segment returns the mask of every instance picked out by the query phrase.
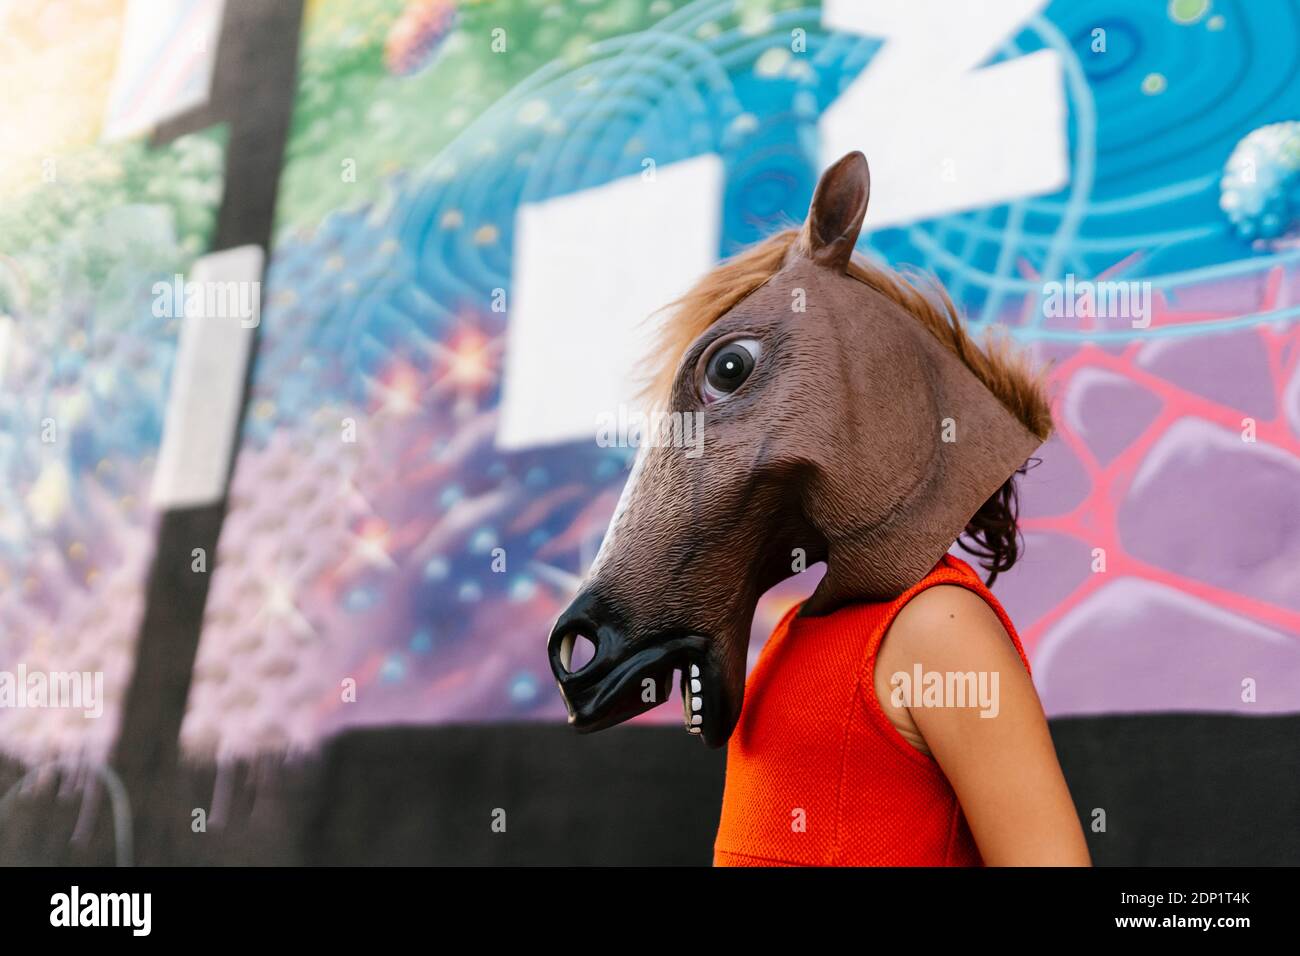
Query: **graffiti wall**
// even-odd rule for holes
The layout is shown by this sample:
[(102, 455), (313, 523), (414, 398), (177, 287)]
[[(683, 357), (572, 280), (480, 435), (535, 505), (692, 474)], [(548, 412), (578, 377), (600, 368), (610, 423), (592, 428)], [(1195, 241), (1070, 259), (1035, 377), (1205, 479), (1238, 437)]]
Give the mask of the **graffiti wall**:
[[(623, 400), (644, 356), (640, 324), (716, 260), (803, 214), (827, 149), (862, 147), (873, 164), (873, 203), (861, 252), (938, 275), (975, 326), (1000, 326), (1051, 363), (1058, 432), (1023, 485), (1026, 558), (996, 589), (1021, 627), (1050, 714), (1164, 710), (1285, 711), (1299, 708), (1300, 350), (1296, 229), (1300, 80), (1292, 44), (1300, 13), (1293, 4), (1011, 4), (951, 31), (936, 27), (933, 4), (807, 5), (796, 2), (413, 3), (309, 4), (253, 391), (183, 736), (193, 753), (235, 755), (310, 744), (345, 724), (562, 718), (541, 646), (595, 551), (624, 481), (632, 452), (595, 441), (596, 417)], [(754, 652), (781, 612), (813, 586), (816, 568), (764, 598), (755, 625)], [(341, 701), (340, 681), (356, 681), (356, 701)], [(1258, 697), (1243, 699), (1245, 678), (1259, 682)]]
[(109, 140), (105, 135), (115, 116), (111, 95), (126, 18), (125, 2), (8, 5), (0, 19), (0, 80), (7, 90), (31, 91), (31, 95), (6, 96), (0, 107), (4, 136), (0, 148), (0, 667), (9, 675), (8, 694), (27, 684), (26, 675), (74, 672), (99, 675), (99, 688), (82, 708), (23, 707), (11, 697), (0, 710), (0, 738), (6, 751), (34, 760), (54, 755), (104, 756), (115, 736), (119, 706), (131, 675), (149, 561), (153, 555), (156, 514), (148, 499), (178, 335), (175, 321), (158, 319), (152, 308), (152, 284), (184, 270), (208, 248), (224, 181), (223, 132), (218, 128), (151, 147), (143, 134)]
[[(543, 649), (548, 630), (594, 556), (635, 452), (597, 440), (601, 416), (633, 410), (657, 313), (719, 259), (804, 216), (819, 170), (849, 148), (867, 153), (874, 182), (860, 253), (938, 277), (975, 328), (1002, 330), (1050, 364), (1057, 432), (1021, 485), (1025, 556), (995, 587), (1021, 632), (1049, 715), (1176, 711), (1300, 712), (1300, 51), (1300, 3), (1211, 0), (969, 3), (770, 0), (310, 0), (306, 7), (251, 382), (181, 735), (187, 756), (222, 760), (312, 748), (338, 729), (362, 725), (563, 719)], [(175, 98), (194, 103), (210, 64), (221, 3), (171, 4), (165, 41), (122, 68), (137, 3), (85, 2), (3, 6), (0, 76), (59, 76), (46, 98), (6, 98), (0, 220), (0, 665), (104, 671), (109, 721), (85, 722), (59, 711), (0, 710), (2, 746), (22, 757), (104, 751), (130, 670), (158, 511), (148, 501), (176, 349), (176, 326), (153, 314), (150, 290), (207, 251), (226, 173), (220, 127), (157, 143), (161, 63)], [(761, 600), (750, 654), (821, 573), (812, 567)], [(640, 719), (675, 722), (671, 706)]]

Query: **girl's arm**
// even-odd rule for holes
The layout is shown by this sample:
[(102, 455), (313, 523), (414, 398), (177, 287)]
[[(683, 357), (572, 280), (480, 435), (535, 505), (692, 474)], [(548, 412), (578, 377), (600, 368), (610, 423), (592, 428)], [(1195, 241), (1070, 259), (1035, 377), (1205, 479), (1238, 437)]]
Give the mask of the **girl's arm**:
[(1013, 644), (994, 611), (976, 594), (960, 586), (942, 585), (927, 589), (909, 602), (890, 627), (877, 660), (877, 674), (912, 673), (917, 662), (925, 672), (984, 675), (986, 689), (993, 691), (992, 675), (997, 674), (996, 694), (989, 693), (988, 706), (915, 706), (907, 709), (930, 751), (953, 786), (984, 862), (993, 866), (1091, 865), (1085, 838), (1057, 758), (1040, 701)]

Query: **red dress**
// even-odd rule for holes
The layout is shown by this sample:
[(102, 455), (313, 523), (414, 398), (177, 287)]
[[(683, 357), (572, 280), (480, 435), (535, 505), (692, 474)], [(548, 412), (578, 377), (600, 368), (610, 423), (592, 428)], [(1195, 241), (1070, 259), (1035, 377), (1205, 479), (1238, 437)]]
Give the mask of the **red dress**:
[(877, 699), (872, 677), (882, 639), (894, 617), (920, 591), (939, 584), (961, 585), (981, 596), (997, 614), (1028, 671), (1029, 664), (1008, 615), (969, 565), (947, 554), (927, 577), (893, 601), (853, 605), (819, 618), (796, 618), (797, 606), (785, 616), (765, 646), (747, 682), (744, 708), (729, 745), (725, 790), (713, 862), (719, 866), (805, 865), (925, 866), (978, 865), (982, 862), (952, 787), (935, 760), (915, 749), (895, 729)]

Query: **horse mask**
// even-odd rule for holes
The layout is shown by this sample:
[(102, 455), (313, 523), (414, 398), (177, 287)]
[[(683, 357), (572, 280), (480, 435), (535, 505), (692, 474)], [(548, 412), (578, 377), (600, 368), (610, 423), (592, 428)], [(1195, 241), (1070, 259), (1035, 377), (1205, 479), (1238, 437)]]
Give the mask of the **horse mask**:
[[(893, 299), (847, 272), (869, 199), (869, 173), (864, 155), (854, 151), (827, 170), (817, 186), (807, 221), (771, 275), (700, 334), (680, 358), (666, 404), (670, 412), (703, 415), (703, 450), (660, 442), (643, 444), (598, 554), (576, 599), (559, 617), (547, 649), (572, 725), (583, 733), (610, 727), (669, 699), (674, 671), (680, 671), (684, 720), (711, 748), (725, 745), (741, 713), (752, 617), (760, 594), (801, 568), (825, 560), (827, 573), (800, 613), (825, 614), (849, 603), (892, 599), (925, 576), (962, 533), (970, 519), (1042, 443), (936, 335)], [(591, 642), (591, 659), (579, 667), (574, 653), (579, 641)]]

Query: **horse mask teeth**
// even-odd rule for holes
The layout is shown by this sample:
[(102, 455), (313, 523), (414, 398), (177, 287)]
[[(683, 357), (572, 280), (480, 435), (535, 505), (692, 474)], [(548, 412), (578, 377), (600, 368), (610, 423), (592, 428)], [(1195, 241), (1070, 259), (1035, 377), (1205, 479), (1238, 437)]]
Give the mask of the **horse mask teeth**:
[[(1026, 427), (1031, 413), (1012, 414), (1013, 395), (996, 396), (921, 317), (916, 300), (882, 287), (888, 276), (852, 258), (871, 190), (866, 159), (855, 151), (822, 175), (804, 228), (773, 237), (712, 272), (682, 302), (672, 322), (680, 338), (695, 333), (680, 355), (666, 403), (665, 429), (682, 415), (703, 421), (703, 451), (666, 433), (642, 447), (601, 548), (577, 599), (561, 616), (550, 638), (551, 665), (578, 730), (599, 730), (663, 703), (674, 671), (681, 672), (685, 727), (715, 748), (725, 744), (739, 717), (744, 689), (748, 640), (757, 598), (780, 580), (823, 560), (828, 571), (801, 613), (823, 615), (849, 603), (890, 599), (922, 579), (953, 544), (977, 510), (1021, 467), (1046, 436)], [(558, 650), (578, 633), (594, 639), (595, 656), (580, 672), (570, 673)]]

